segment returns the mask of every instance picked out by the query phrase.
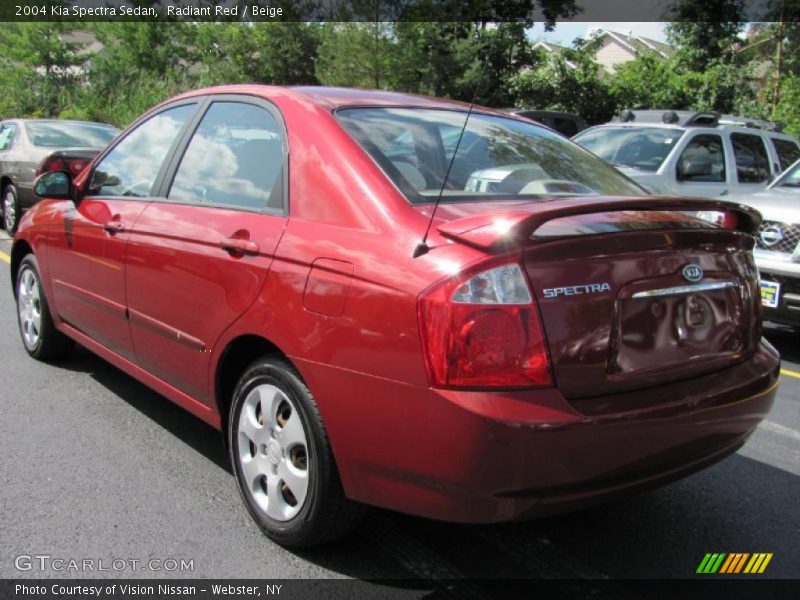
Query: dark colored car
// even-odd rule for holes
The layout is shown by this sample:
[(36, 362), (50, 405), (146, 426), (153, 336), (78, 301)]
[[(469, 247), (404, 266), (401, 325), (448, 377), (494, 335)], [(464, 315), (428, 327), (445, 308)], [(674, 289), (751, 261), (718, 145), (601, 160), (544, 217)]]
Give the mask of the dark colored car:
[(33, 192), (33, 183), (36, 176), (47, 170), (67, 170), (75, 175), (104, 147), (119, 133), (119, 129), (100, 123), (60, 120), (11, 119), (0, 122), (0, 191), (2, 202), (3, 226), (9, 234), (13, 234), (17, 228), (21, 214), (38, 200)]
[(569, 138), (586, 129), (587, 125), (583, 118), (575, 114), (557, 111), (529, 109), (508, 109), (510, 113), (527, 118), (547, 126), (556, 131)]
[[(468, 118), (464, 104), (400, 94), (327, 88), (232, 86), (195, 91), (163, 103), (137, 121), (75, 178), (65, 172), (46, 173), (35, 184), (44, 199), (24, 216), (12, 249), (11, 272), (23, 344), (35, 359), (56, 360), (75, 340), (223, 432), (242, 497), (252, 517), (269, 536), (285, 545), (306, 546), (342, 535), (356, 523), (361, 503), (454, 522), (497, 522), (562, 512), (677, 479), (722, 459), (739, 448), (769, 411), (776, 391), (780, 357), (761, 336), (759, 290), (752, 250), (760, 217), (750, 208), (720, 201), (649, 197), (612, 167), (561, 136), (529, 121), (477, 106)], [(684, 214), (709, 207), (730, 213), (725, 228)], [(465, 128), (463, 149), (452, 134)]]

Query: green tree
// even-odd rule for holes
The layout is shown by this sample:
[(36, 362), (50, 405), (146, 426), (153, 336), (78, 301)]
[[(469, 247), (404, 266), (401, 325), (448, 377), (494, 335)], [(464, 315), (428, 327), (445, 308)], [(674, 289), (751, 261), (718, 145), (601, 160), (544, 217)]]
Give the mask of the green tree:
[(396, 59), (397, 43), (390, 24), (377, 22), (350, 22), (329, 24), (321, 29), (319, 51), (316, 66), (316, 76), (322, 84), (329, 85), (383, 89), (393, 89), (396, 82)]
[(538, 68), (527, 70), (510, 77), (510, 91), (516, 98), (516, 106), (523, 107), (566, 111), (581, 115), (590, 124), (603, 123), (613, 116), (616, 104), (608, 79), (601, 76), (599, 66), (594, 59), (593, 51), (586, 49), (579, 49), (563, 55), (552, 53), (541, 56), (542, 63)]
[(668, 14), (672, 21), (667, 27), (667, 36), (670, 42), (677, 47), (678, 61), (687, 71), (701, 71), (714, 64), (730, 64), (733, 56), (733, 49), (739, 40), (738, 35), (744, 28), (744, 0), (679, 0), (671, 6)]
[(313, 23), (288, 22), (284, 23), (269, 22), (248, 24), (234, 23), (204, 23), (198, 25), (197, 42), (197, 53), (200, 66), (200, 79), (203, 84), (232, 83), (266, 83), (280, 85), (311, 84), (318, 83), (314, 70), (319, 42), (320, 25)]
[(89, 75), (89, 80), (98, 92), (105, 93), (127, 85), (132, 81), (145, 74), (159, 75), (167, 77), (186, 72), (196, 57), (195, 46), (196, 27), (189, 23), (173, 22), (167, 23), (149, 22), (126, 22), (103, 22), (94, 24), (92, 31), (102, 45), (102, 49), (92, 58)]
[(59, 22), (42, 23), (0, 23), (0, 46), (4, 49), (0, 61), (3, 77), (4, 94), (0, 100), (0, 114), (54, 116), (60, 112), (65, 93), (75, 88), (83, 75), (82, 67), (86, 58), (81, 52), (83, 45), (74, 39), (75, 28), (72, 24)]

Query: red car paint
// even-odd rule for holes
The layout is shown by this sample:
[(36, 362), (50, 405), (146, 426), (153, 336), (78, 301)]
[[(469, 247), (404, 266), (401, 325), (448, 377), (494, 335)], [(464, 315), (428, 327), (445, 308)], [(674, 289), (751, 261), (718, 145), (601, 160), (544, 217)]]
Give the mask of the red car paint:
[[(333, 115), (336, 109), (353, 106), (399, 106), (464, 110), (458, 103), (414, 96), (353, 90), (232, 86), (192, 92), (181, 98), (232, 94), (262, 98), (276, 106), (286, 125), (289, 165), (289, 216), (137, 199), (86, 197), (79, 202), (43, 200), (24, 216), (12, 252), (12, 274), (26, 252), (35, 252), (58, 329), (218, 429), (228, 414), (222, 365), (249, 341), (260, 340), (284, 354), (299, 371), (318, 403), (347, 495), (354, 500), (444, 520), (490, 522), (558, 512), (683, 476), (734, 452), (767, 414), (777, 389), (779, 356), (760, 336), (757, 283), (750, 253), (759, 216), (744, 208), (719, 202), (737, 215), (739, 229), (671, 229), (670, 225), (691, 218), (661, 211), (708, 209), (709, 201), (667, 198), (558, 198), (534, 202), (470, 202), (438, 206), (426, 255), (411, 258), (431, 216), (432, 204), (412, 205)], [(507, 262), (519, 264), (527, 276), (540, 322), (550, 378), (526, 389), (454, 389), (431, 385), (420, 307), (421, 298), (449, 277)], [(683, 339), (653, 333), (663, 322), (630, 301), (638, 291), (681, 285), (681, 268), (688, 263), (700, 265), (711, 281), (735, 277), (740, 287), (698, 295), (700, 317), (687, 303)], [(548, 298), (542, 290), (608, 281), (611, 289), (601, 294)], [(570, 232), (587, 223), (605, 227), (602, 235), (556, 235), (531, 242), (531, 236), (561, 227)], [(693, 320), (720, 310), (730, 326), (705, 336)], [(663, 227), (625, 229), (660, 217), (669, 222)], [(86, 190), (92, 167), (75, 178), (76, 189)]]

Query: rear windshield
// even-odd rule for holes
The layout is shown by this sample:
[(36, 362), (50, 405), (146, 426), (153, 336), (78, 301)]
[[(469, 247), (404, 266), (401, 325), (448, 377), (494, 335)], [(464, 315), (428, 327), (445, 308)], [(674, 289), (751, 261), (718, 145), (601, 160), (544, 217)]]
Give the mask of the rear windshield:
[(36, 146), (47, 147), (72, 147), (103, 148), (119, 133), (119, 129), (106, 125), (89, 123), (48, 121), (49, 122), (32, 122), (26, 123), (26, 129), (32, 144)]
[(641, 127), (618, 127), (610, 126), (590, 129), (577, 135), (573, 140), (609, 163), (619, 166), (625, 166), (648, 172), (656, 172), (684, 133), (681, 129), (673, 128)]
[(459, 138), (467, 116), (466, 112), (435, 109), (409, 108), (355, 108), (336, 111), (341, 123), (393, 181), (412, 203), (433, 203), (439, 194), (451, 159), (455, 156), (444, 186), (442, 201), (529, 199), (539, 197), (592, 195), (639, 196), (647, 193), (611, 167), (561, 136), (537, 125), (499, 116), (474, 113), (470, 115), (460, 144)]

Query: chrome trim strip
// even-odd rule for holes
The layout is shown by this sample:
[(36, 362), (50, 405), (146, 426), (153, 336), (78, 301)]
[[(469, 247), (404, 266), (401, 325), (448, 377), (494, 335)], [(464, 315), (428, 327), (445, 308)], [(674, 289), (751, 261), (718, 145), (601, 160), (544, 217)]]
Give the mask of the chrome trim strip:
[(640, 298), (655, 297), (700, 292), (737, 287), (740, 285), (737, 281), (726, 280), (728, 281), (713, 281), (681, 286), (642, 291), (633, 294), (631, 298)]

